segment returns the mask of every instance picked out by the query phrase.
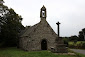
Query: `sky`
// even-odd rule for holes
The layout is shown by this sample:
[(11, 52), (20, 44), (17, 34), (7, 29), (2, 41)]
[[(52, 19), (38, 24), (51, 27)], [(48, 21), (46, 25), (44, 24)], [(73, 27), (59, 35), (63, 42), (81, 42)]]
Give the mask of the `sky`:
[(5, 3), (3, 4), (5, 5), (9, 7), (9, 8), (13, 8), (17, 14), (21, 15), (23, 19), (22, 22), (23, 25), (26, 26), (32, 26), (40, 22), (40, 10), (43, 5), (46, 7), (47, 13), (47, 17), (46, 19), (47, 21), (56, 33), (57, 33), (57, 27), (56, 23), (59, 21), (61, 23), (60, 26), (60, 36), (64, 37), (68, 36), (67, 37), (75, 35), (79, 36), (78, 35), (80, 30), (81, 31), (84, 27), (85, 29), (85, 0), (4, 0)]

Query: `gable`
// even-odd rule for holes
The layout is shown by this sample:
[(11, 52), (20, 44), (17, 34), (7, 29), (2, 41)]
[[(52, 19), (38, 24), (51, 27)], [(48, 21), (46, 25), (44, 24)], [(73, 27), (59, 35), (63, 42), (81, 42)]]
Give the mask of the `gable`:
[(20, 36), (22, 37), (27, 36), (28, 38), (28, 36), (36, 34), (36, 35), (39, 34), (49, 34), (55, 36), (53, 37), (57, 37), (57, 35), (51, 27), (46, 20), (42, 21), (41, 21), (37, 24), (27, 29), (23, 35)]

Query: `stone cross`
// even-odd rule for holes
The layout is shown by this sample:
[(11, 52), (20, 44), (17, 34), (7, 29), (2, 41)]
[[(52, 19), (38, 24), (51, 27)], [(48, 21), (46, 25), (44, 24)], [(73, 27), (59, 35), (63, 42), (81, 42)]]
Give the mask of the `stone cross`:
[(56, 24), (58, 25), (58, 38), (59, 36), (59, 24), (61, 23), (57, 22)]

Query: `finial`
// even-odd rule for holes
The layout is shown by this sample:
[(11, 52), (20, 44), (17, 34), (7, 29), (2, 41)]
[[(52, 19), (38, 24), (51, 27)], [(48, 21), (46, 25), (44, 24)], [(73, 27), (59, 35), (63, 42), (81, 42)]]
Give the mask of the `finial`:
[(44, 4), (43, 7), (45, 7)]
[(43, 5), (44, 6), (40, 9), (42, 10), (46, 10), (45, 6)]

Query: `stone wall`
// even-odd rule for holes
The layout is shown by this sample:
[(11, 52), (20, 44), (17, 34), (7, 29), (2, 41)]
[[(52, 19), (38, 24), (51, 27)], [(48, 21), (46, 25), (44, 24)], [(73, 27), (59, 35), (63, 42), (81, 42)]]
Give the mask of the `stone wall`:
[[(33, 29), (31, 33), (28, 34), (26, 33), (27, 36), (23, 36), (20, 40), (20, 45), (22, 49), (30, 51), (33, 50), (41, 50), (41, 42), (44, 38), (47, 42), (47, 50), (50, 50), (52, 48), (50, 47), (55, 47), (56, 45), (55, 41), (57, 37), (57, 36), (53, 30), (44, 18), (43, 21), (42, 20), (39, 24), (35, 25), (37, 27)], [(28, 32), (29, 32), (29, 31), (28, 30)]]

